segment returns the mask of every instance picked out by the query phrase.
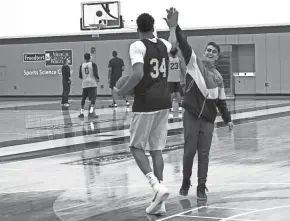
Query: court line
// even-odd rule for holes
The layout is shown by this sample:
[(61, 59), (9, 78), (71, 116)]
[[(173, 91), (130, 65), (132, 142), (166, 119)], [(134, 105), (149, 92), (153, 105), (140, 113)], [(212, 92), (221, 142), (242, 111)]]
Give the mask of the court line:
[(185, 211), (182, 212), (177, 214), (166, 217), (161, 219), (157, 219), (156, 221), (162, 221), (167, 220), (172, 218), (183, 214), (189, 212), (194, 211), (205, 207), (207, 206), (202, 206), (200, 207), (199, 207)]
[(208, 208), (212, 208), (221, 209), (236, 210), (243, 210), (247, 211), (248, 210), (249, 211), (253, 211), (257, 209), (252, 209), (242, 208), (238, 208), (224, 207), (210, 206), (206, 207)]
[[(241, 216), (242, 216), (259, 212), (261, 212), (273, 210), (285, 208), (290, 208), (290, 205), (288, 205), (286, 206), (272, 207), (270, 208), (255, 210), (239, 214), (231, 216), (232, 217), (224, 218), (215, 218), (209, 217), (207, 218), (216, 219), (220, 219), (220, 221), (229, 221), (234, 220), (238, 221), (239, 219), (234, 219)], [(170, 219), (174, 217), (180, 216), (180, 217), (184, 216), (185, 217), (191, 217), (202, 218), (204, 217), (194, 216), (187, 216), (182, 214), (193, 211), (206, 207), (207, 206), (201, 206), (203, 207), (198, 207), (192, 210), (186, 211), (172, 215), (168, 217), (166, 217), (162, 219), (156, 220), (158, 221), (162, 221)], [(241, 219), (239, 220), (242, 221), (259, 221), (257, 220), (245, 220)]]
[[(185, 211), (160, 219), (156, 220), (157, 221), (162, 221), (170, 219), (174, 217), (176, 217), (188, 212), (194, 211), (208, 206), (202, 206), (200, 207), (199, 207)], [(147, 187), (144, 185), (142, 186), (112, 186), (110, 187), (106, 186), (102, 187), (96, 186), (92, 186), (92, 188), (117, 188), (117, 187), (121, 188), (136, 187), (134, 188), (143, 187)], [(277, 183), (238, 183), (242, 185), (244, 184), (249, 185), (277, 185)], [(87, 203), (83, 203), (83, 204), (76, 205), (71, 207), (64, 208), (61, 210), (55, 210), (55, 212), (59, 212), (60, 211), (75, 208), (84, 205), (88, 204)], [(255, 212), (256, 212), (260, 211), (256, 209), (248, 209), (252, 211), (240, 214), (241, 217), (243, 214), (247, 214)], [(236, 217), (230, 217), (230, 219), (221, 220), (219, 221), (233, 220), (237, 220), (239, 219), (233, 219)], [(82, 190), (87, 188), (73, 188), (69, 190)], [(231, 184), (225, 183), (227, 184), (217, 184), (220, 185), (237, 185), (237, 183), (233, 183)], [(290, 185), (290, 183), (279, 183), (282, 185)], [(177, 185), (167, 185), (168, 187), (171, 186), (179, 186)], [(245, 209), (239, 209), (241, 210), (247, 210)], [(215, 208), (213, 207), (207, 207), (210, 208)], [(242, 221), (248, 221), (246, 220), (244, 220)], [(257, 220), (253, 220), (252, 221), (256, 221)], [(289, 206), (286, 207), (290, 207), (290, 204)], [(214, 184), (213, 184), (211, 185), (216, 185)], [(228, 208), (226, 209), (231, 209), (229, 208)], [(251, 221), (252, 220), (248, 220), (249, 221)], [(222, 208), (221, 206), (220, 208)], [(240, 208), (236, 208), (238, 209)], [(200, 216), (199, 218), (201, 218)]]
[(0, 170), (14, 171), (26, 171), (28, 170), (22, 169), (8, 168), (0, 168)]
[[(176, 217), (188, 212), (191, 212), (208, 206), (202, 206), (200, 207), (195, 208), (185, 211), (175, 214), (172, 215), (161, 219), (155, 220), (158, 221), (162, 221), (170, 219), (174, 217)], [(245, 215), (256, 212), (259, 212), (259, 210), (257, 210), (253, 209), (252, 211), (240, 214), (233, 216), (221, 221), (232, 220), (238, 220), (233, 218), (235, 218), (239, 216)], [(55, 215), (56, 213), (61, 211), (70, 209), (78, 207), (84, 205), (88, 204), (87, 203), (83, 203), (81, 204), (69, 207), (64, 208), (60, 210), (55, 210), (54, 208)], [(121, 187), (142, 187), (140, 186), (118, 186)], [(78, 189), (82, 190), (87, 188), (74, 188), (76, 189), (71, 189), (69, 190), (74, 190)], [(107, 188), (113, 188), (111, 187), (104, 187)], [(282, 207), (277, 207), (280, 208), (284, 208)], [(286, 207), (290, 207), (290, 204), (289, 206)], [(254, 184), (253, 182), (252, 185)], [(288, 183), (289, 184), (290, 186), (290, 183)], [(267, 184), (266, 182), (265, 184)], [(225, 185), (227, 185), (226, 183)], [(167, 186), (169, 186), (168, 184)], [(268, 208), (267, 210), (269, 210)]]
[[(173, 218), (174, 217), (181, 215), (185, 213), (197, 210), (205, 207), (209, 208), (213, 208), (214, 207), (200, 206), (202, 207), (198, 207), (185, 211), (175, 214), (172, 215), (155, 221), (161, 221)], [(106, 186), (102, 187), (96, 186), (91, 186), (91, 188), (117, 188), (115, 187), (123, 188), (127, 188), (129, 187), (134, 188), (132, 187), (138, 188), (142, 187), (146, 187), (149, 185), (138, 185), (136, 186), (116, 186), (110, 187)], [(55, 213), (63, 211), (68, 210), (82, 206), (86, 205), (87, 203), (86, 201), (85, 203), (81, 203), (77, 205), (70, 206), (57, 210), (53, 209)], [(72, 188), (70, 189), (65, 192), (76, 190), (84, 190), (88, 188)], [(257, 209), (253, 209), (249, 212), (257, 211)], [(228, 183), (223, 185), (228, 185)], [(168, 187), (171, 185), (167, 185)], [(173, 186), (177, 186), (179, 185), (175, 185)], [(221, 198), (226, 198), (224, 197), (223, 197)], [(289, 184), (290, 186), (290, 183)]]
[(22, 133), (24, 132), (0, 132), (0, 135), (12, 135), (10, 134), (17, 135), (22, 135), (26, 132)]
[[(180, 217), (195, 218), (207, 219), (220, 220), (224, 218), (212, 217), (198, 216), (182, 215), (177, 215)], [(262, 220), (258, 220), (242, 219), (231, 219), (231, 221), (260, 221)]]
[(35, 102), (33, 101), (29, 101), (26, 103), (27, 102), (18, 103), (20, 102), (11, 103), (13, 102), (9, 103), (0, 105), (0, 109), (12, 108), (16, 108), (27, 107), (31, 106), (31, 107), (40, 105), (55, 104), (59, 103), (59, 101), (44, 101), (40, 102), (36, 101)]
[(290, 205), (285, 205), (287, 206), (272, 207), (264, 209), (261, 209), (257, 210), (244, 213), (239, 214), (226, 218), (219, 220), (221, 221), (225, 221), (232, 220), (234, 218), (247, 215), (255, 213), (268, 211), (280, 209), (286, 208), (290, 208)]
[[(290, 140), (290, 138), (278, 138), (260, 137), (248, 138), (244, 137), (238, 138), (236, 137), (233, 139), (238, 140), (275, 140), (279, 141), (279, 140), (283, 141), (287, 141)], [(232, 140), (232, 138), (226, 138), (228, 137), (222, 138), (219, 137), (219, 140)]]

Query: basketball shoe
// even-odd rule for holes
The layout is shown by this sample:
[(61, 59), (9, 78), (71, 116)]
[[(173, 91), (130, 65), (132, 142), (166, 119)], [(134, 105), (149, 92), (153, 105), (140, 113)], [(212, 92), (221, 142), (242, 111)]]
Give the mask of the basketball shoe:
[(168, 197), (169, 196), (169, 192), (167, 188), (162, 184), (158, 184), (160, 183), (154, 185), (153, 190), (154, 190), (153, 197), (152, 201), (149, 207), (146, 208), (146, 213), (150, 214), (154, 214), (154, 215), (163, 213), (164, 214), (166, 212), (165, 207), (165, 201)]

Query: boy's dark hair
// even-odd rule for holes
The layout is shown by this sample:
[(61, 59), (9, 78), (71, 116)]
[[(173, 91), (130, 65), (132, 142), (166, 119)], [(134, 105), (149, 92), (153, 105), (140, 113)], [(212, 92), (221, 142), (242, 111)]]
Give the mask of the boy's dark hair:
[(117, 52), (115, 51), (112, 52), (113, 57), (117, 57)]
[(155, 22), (153, 17), (149, 14), (148, 13), (144, 13), (140, 15), (139, 15), (136, 22), (137, 24), (137, 26), (140, 32), (148, 32), (153, 31), (154, 27), (154, 22)]
[(220, 53), (220, 46), (214, 42), (209, 42), (206, 47), (206, 48), (210, 45), (216, 48), (218, 52), (219, 55)]
[(178, 53), (178, 49), (176, 47), (174, 50), (170, 51), (170, 54), (174, 56)]
[(68, 60), (66, 57), (63, 61), (65, 65), (68, 61)]
[(85, 53), (84, 56), (85, 61), (86, 60), (90, 60), (91, 56), (89, 53)]

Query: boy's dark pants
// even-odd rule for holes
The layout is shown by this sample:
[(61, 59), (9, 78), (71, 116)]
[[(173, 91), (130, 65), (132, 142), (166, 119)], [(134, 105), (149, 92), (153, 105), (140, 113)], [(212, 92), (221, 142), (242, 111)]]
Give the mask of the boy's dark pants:
[(184, 114), (183, 124), (184, 128), (184, 138), (185, 142), (184, 146), (183, 167), (183, 178), (190, 180), (192, 174), (193, 160), (197, 151), (198, 155), (198, 173), (197, 171), (198, 179), (198, 184), (205, 184), (207, 180), (207, 176), (209, 163), (209, 154), (211, 146), (212, 138), (213, 136), (214, 124), (206, 121), (191, 114), (187, 111), (185, 111)]

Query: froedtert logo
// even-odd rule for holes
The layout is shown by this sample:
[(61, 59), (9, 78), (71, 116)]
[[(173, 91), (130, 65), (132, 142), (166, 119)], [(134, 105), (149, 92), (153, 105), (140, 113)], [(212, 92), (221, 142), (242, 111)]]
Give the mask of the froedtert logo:
[(40, 61), (44, 62), (45, 66), (61, 66), (65, 64), (65, 60), (69, 61), (68, 62), (68, 65), (73, 65), (72, 60), (73, 62), (73, 50), (69, 49), (61, 49), (57, 50), (47, 50), (43, 52), (45, 53), (24, 53), (23, 56), (23, 62), (40, 62)]
[(23, 54), (23, 61), (26, 62), (32, 62), (45, 61), (45, 54), (43, 53), (27, 53)]

